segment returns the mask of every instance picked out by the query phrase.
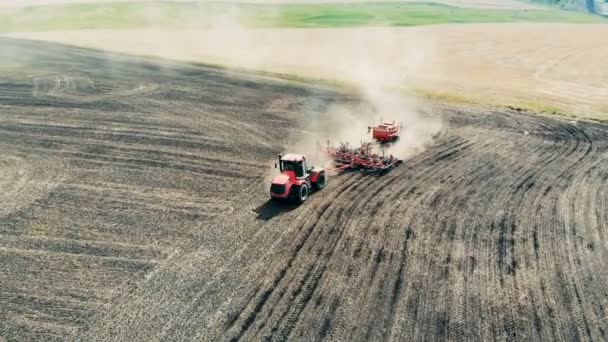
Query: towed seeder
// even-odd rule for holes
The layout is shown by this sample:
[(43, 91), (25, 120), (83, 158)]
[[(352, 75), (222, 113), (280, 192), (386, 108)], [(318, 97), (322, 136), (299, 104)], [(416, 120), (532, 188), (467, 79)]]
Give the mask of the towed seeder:
[(402, 163), (403, 161), (394, 157), (392, 154), (387, 157), (384, 153), (378, 154), (373, 152), (371, 142), (363, 143), (357, 148), (351, 147), (346, 143), (340, 143), (339, 147), (334, 147), (330, 146), (328, 141), (327, 152), (333, 161), (335, 166), (334, 171), (342, 172), (345, 171), (358, 171), (366, 173), (382, 174), (392, 169)]

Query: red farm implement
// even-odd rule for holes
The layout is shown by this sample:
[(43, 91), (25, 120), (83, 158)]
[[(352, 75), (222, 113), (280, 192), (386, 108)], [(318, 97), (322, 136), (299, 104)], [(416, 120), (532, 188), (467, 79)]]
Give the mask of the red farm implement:
[(384, 153), (380, 154), (374, 153), (372, 149), (372, 143), (362, 143), (360, 147), (356, 148), (351, 147), (346, 143), (340, 143), (339, 147), (331, 147), (328, 142), (327, 153), (333, 161), (335, 166), (334, 170), (339, 172), (344, 171), (358, 171), (366, 173), (382, 174), (392, 169), (402, 163), (403, 161), (396, 158), (392, 155), (386, 156)]
[(399, 124), (394, 121), (390, 122), (382, 122), (382, 119), (378, 126), (368, 126), (368, 133), (371, 132), (374, 140), (380, 143), (389, 143), (398, 140), (401, 132), (402, 125), (400, 122)]

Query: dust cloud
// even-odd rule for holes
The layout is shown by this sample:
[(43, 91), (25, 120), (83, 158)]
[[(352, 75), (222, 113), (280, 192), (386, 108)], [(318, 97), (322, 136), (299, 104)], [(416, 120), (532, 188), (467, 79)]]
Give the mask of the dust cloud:
[[(396, 157), (405, 159), (423, 150), (442, 129), (441, 119), (428, 113), (425, 104), (411, 96), (405, 95), (404, 89), (410, 88), (435, 58), (434, 39), (420, 34), (400, 35), (398, 29), (387, 27), (364, 28), (348, 30), (332, 30), (330, 39), (320, 39), (317, 29), (281, 29), (278, 35), (276, 29), (251, 28), (244, 22), (238, 4), (224, 4), (210, 11), (196, 11), (181, 14), (186, 22), (201, 21), (207, 29), (201, 30), (176, 30), (159, 24), (140, 29), (129, 30), (129, 34), (117, 34), (109, 30), (81, 31), (76, 39), (84, 46), (102, 46), (109, 51), (126, 52), (139, 51), (142, 55), (159, 56), (180, 60), (196, 60), (249, 69), (288, 72), (295, 70), (302, 75), (320, 78), (338, 79), (356, 90), (360, 94), (361, 104), (331, 105), (313, 120), (302, 120), (300, 132), (295, 131), (293, 135), (285, 144), (286, 148), (284, 152), (303, 153), (318, 164), (324, 162), (323, 151), (328, 139), (334, 144), (345, 141), (354, 147), (365, 141), (372, 141), (367, 127), (376, 125), (382, 120), (402, 123), (403, 127), (400, 141), (384, 149)], [(151, 23), (162, 22), (163, 13), (158, 13), (155, 7), (142, 5), (139, 15)], [(308, 99), (311, 108), (318, 100), (312, 92)], [(266, 13), (268, 20), (272, 20), (277, 13)], [(434, 64), (434, 74), (441, 73), (441, 68)], [(303, 65), (310, 65), (310, 70), (302, 66), (302, 60), (309, 61)], [(317, 114), (305, 113), (307, 118)], [(71, 35), (57, 32), (67, 38)], [(341, 40), (338, 47), (335, 39)]]
[[(377, 125), (381, 122), (394, 122), (403, 125), (400, 140), (389, 145), (375, 145), (375, 152), (389, 154), (402, 159), (406, 159), (424, 150), (442, 129), (442, 121), (439, 116), (431, 114), (426, 105), (415, 97), (406, 95), (403, 89), (407, 88), (409, 82), (408, 77), (415, 77), (418, 64), (431, 57), (419, 51), (432, 51), (433, 49), (416, 50), (420, 42), (399, 40), (392, 28), (373, 28), (373, 34), (357, 35), (343, 35), (342, 42), (346, 49), (339, 51), (312, 46), (308, 51), (311, 55), (301, 57), (327, 61), (326, 67), (336, 69), (333, 74), (339, 74), (341, 79), (356, 89), (362, 101), (356, 105), (333, 105), (328, 108), (321, 119), (316, 122), (308, 122), (303, 125), (306, 132), (302, 138), (297, 138), (287, 147), (307, 152), (322, 163), (328, 162), (317, 152), (320, 145), (330, 143), (334, 145), (345, 143), (355, 147), (372, 140), (368, 127)], [(390, 56), (397, 53), (394, 44), (411, 44), (412, 48), (409, 54)], [(384, 63), (388, 54), (392, 60), (399, 60), (398, 64)], [(432, 44), (426, 40), (423, 44)]]
[[(408, 96), (398, 91), (408, 84), (407, 75), (401, 73), (405, 68), (396, 70), (369, 55), (354, 56), (354, 62), (346, 64), (352, 66), (351, 81), (359, 90), (363, 96), (363, 99), (371, 104), (372, 112), (362, 117), (352, 128), (367, 134), (367, 130), (362, 130), (363, 127), (373, 126), (381, 122), (395, 122), (402, 125), (402, 132), (399, 140), (387, 148), (388, 152), (400, 158), (407, 158), (422, 151), (442, 129), (442, 123), (440, 117), (428, 115), (424, 104), (414, 97)], [(402, 57), (405, 63), (415, 63), (425, 56), (418, 56), (415, 51), (415, 43), (411, 42), (413, 50), (411, 55)], [(385, 40), (387, 45), (383, 47), (384, 51), (391, 51), (391, 38)], [(364, 141), (368, 141), (370, 137), (368, 133), (365, 137), (357, 136), (353, 137)], [(389, 28), (382, 35), (386, 37), (391, 37), (392, 33)], [(349, 143), (355, 143), (352, 138), (347, 136)], [(345, 123), (353, 121), (349, 120)]]
[[(202, 14), (200, 19), (206, 23), (207, 29), (186, 34), (184, 40), (175, 40), (175, 32), (159, 27), (155, 28), (152, 35), (147, 34), (141, 39), (155, 39), (155, 49), (169, 50), (178, 55), (182, 51), (186, 54), (193, 53), (205, 60), (224, 65), (260, 70), (281, 71), (298, 70), (307, 76), (306, 71), (293, 66), (303, 60), (315, 61), (316, 65), (312, 77), (318, 76), (319, 70), (325, 70), (329, 78), (336, 78), (354, 88), (361, 100), (359, 104), (332, 105), (324, 109), (322, 113), (305, 113), (305, 119), (300, 122), (301, 132), (295, 132), (286, 143), (285, 153), (302, 153), (317, 164), (326, 164), (325, 148), (328, 141), (333, 144), (343, 142), (355, 146), (372, 139), (367, 127), (378, 124), (381, 120), (398, 122), (403, 125), (401, 139), (392, 145), (375, 149), (378, 154), (382, 150), (399, 158), (405, 159), (424, 150), (442, 128), (441, 118), (429, 114), (423, 103), (403, 91), (421, 70), (420, 66), (435, 58), (432, 54), (434, 50), (432, 40), (423, 36), (410, 35), (406, 40), (393, 28), (362, 28), (358, 30), (342, 31), (340, 48), (336, 49), (331, 40), (319, 41), (314, 31), (291, 29), (283, 29), (284, 34), (276, 35), (275, 30), (250, 28), (243, 21), (238, 5), (225, 5), (222, 11)], [(316, 95), (311, 93), (304, 108), (318, 108)], [(293, 46), (294, 42), (300, 46), (292, 51), (286, 51), (285, 46)], [(214, 61), (214, 49), (219, 47), (220, 51), (216, 56), (221, 57)], [(150, 20), (154, 20), (155, 13), (146, 13)], [(270, 21), (278, 13), (267, 13)], [(403, 44), (411, 47), (404, 55)], [(441, 72), (438, 66), (434, 72)], [(148, 29), (141, 33), (151, 33)], [(185, 57), (176, 56), (179, 60)]]

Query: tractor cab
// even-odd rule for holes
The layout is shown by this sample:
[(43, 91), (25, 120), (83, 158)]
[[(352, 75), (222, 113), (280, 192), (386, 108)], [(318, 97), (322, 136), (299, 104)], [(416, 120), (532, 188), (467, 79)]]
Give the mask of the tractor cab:
[(283, 156), (279, 155), (278, 164), (275, 164), (275, 169), (278, 165), (281, 174), (273, 178), (270, 190), (271, 199), (289, 199), (299, 203), (304, 202), (312, 190), (321, 190), (325, 185), (325, 170), (313, 167), (307, 168), (306, 157), (298, 154), (287, 154)]
[(279, 158), (279, 168), (282, 174), (288, 174), (293, 172), (294, 178), (302, 178), (306, 177), (308, 173), (306, 168), (306, 164), (305, 157), (301, 155), (288, 154)]

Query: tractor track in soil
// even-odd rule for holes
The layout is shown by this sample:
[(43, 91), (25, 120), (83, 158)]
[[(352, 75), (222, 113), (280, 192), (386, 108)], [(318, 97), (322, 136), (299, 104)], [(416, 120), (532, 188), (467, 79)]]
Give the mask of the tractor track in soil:
[(348, 174), (331, 177), (328, 187), (298, 207), (268, 202), (266, 179), (270, 162), (306, 120), (323, 121), (325, 109), (334, 103), (360, 108), (357, 97), (332, 90), (216, 68), (110, 54), (60, 45), (1, 38), (0, 43), (26, 59), (23, 69), (7, 71), (0, 83), (0, 336), (8, 340), (201, 340), (205, 341), (366, 340), (583, 340), (608, 340), (608, 194), (608, 123), (575, 121), (508, 110), (432, 105), (445, 119), (446, 129), (430, 148), (382, 177)]

